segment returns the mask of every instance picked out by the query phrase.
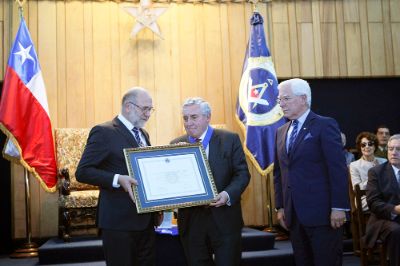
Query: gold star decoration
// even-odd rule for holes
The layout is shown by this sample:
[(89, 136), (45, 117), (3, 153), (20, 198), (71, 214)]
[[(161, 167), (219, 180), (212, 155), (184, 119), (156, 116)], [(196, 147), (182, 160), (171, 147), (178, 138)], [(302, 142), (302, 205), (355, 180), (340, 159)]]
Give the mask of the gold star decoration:
[(124, 7), (125, 11), (131, 15), (136, 18), (136, 23), (133, 28), (131, 32), (131, 38), (135, 37), (138, 32), (144, 28), (148, 28), (152, 31), (158, 36), (163, 39), (160, 29), (157, 23), (158, 17), (162, 15), (167, 9), (166, 7), (152, 7), (152, 4), (151, 0), (140, 0), (140, 4), (139, 7), (129, 7), (131, 6)]

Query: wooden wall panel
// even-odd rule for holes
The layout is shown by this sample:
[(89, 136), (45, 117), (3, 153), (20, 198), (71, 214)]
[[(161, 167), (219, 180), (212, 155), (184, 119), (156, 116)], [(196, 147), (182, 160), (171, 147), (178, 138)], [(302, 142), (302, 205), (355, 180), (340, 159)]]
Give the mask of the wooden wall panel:
[[(39, 1), (37, 10), (38, 14), (37, 18), (38, 38), (41, 41), (37, 48), (37, 54), (40, 59), (40, 63), (43, 74), (47, 94), (50, 116), (53, 117), (57, 112), (57, 79), (48, 77), (56, 77), (57, 73), (57, 69), (55, 68), (57, 60), (56, 39), (56, 2), (46, 3), (42, 1)], [(38, 235), (50, 235), (57, 231), (57, 224), (49, 224), (45, 221), (51, 220), (56, 221), (58, 220), (58, 213), (53, 211), (58, 207), (58, 195), (55, 193), (40, 193), (41, 189), (39, 186), (35, 195), (32, 191), (32, 202), (37, 202), (37, 209), (32, 209), (32, 214), (36, 217), (40, 217), (40, 223), (38, 223)], [(37, 182), (30, 182), (37, 185)]]
[[(1, 41), (0, 42), (0, 63), (1, 61), (0, 68), (0, 75), (3, 77), (5, 73), (6, 61), (4, 58), (5, 43), (4, 28), (4, 20), (0, 20), (0, 40), (3, 40)], [(0, 5), (0, 13), (2, 13), (2, 5)]]
[[(169, 8), (157, 21), (165, 40), (160, 39), (146, 28), (133, 38), (129, 35), (136, 22), (134, 18), (123, 10), (123, 6), (138, 6), (136, 3), (119, 3), (115, 1), (51, 1), (33, 0), (25, 3), (24, 14), (39, 56), (46, 84), (53, 127), (89, 127), (110, 119), (120, 112), (120, 97), (128, 88), (137, 85), (150, 89), (156, 110), (147, 125), (153, 144), (165, 144), (182, 133), (181, 108), (182, 101), (189, 96), (201, 96), (210, 101), (213, 109), (212, 124), (224, 124), (244, 137), (235, 120), (235, 105), (250, 28), (249, 22), (253, 9), (250, 3), (158, 3), (154, 5)], [(297, 76), (304, 77), (324, 77), (381, 76), (400, 75), (400, 5), (398, 0), (347, 0), (325, 1), (314, 0), (300, 1), (289, 0), (263, 3), (257, 6), (264, 19), (264, 28), (279, 79)], [(266, 177), (261, 177), (251, 165), (252, 180), (243, 196), (244, 219), (246, 224), (260, 225), (268, 223), (268, 198)], [(34, 236), (44, 237), (56, 234), (57, 194), (46, 194), (32, 179), (33, 217)], [(15, 2), (0, 0), (0, 35), (3, 41), (0, 45), (0, 73), (4, 74), (4, 67), (8, 59), (9, 48), (19, 24), (18, 11)], [(13, 167), (13, 204), (14, 237), (24, 237), (24, 195), (16, 192), (23, 191), (23, 171), (18, 167)]]
[(300, 75), (307, 77), (314, 76), (316, 75), (315, 54), (314, 43), (314, 39), (310, 37), (313, 36), (313, 27), (312, 23), (302, 23), (298, 25), (298, 34), (300, 57)]
[(341, 1), (336, 1), (335, 6), (336, 11), (337, 31), (338, 36), (337, 39), (338, 54), (339, 58), (338, 57), (339, 63), (339, 76), (347, 76), (347, 66), (346, 45), (345, 33), (344, 22), (344, 17), (343, 2)]
[(390, 2), (389, 16), (388, 15), (386, 12), (384, 15), (384, 17), (388, 17), (386, 16), (390, 17), (391, 22), (400, 22), (400, 1), (396, 0), (385, 0), (385, 2)]
[(55, 37), (56, 39), (57, 61), (55, 66), (57, 73), (55, 77), (57, 86), (57, 97), (56, 101), (57, 105), (57, 113), (52, 115), (52, 122), (53, 128), (61, 127), (72, 127), (67, 124), (67, 93), (66, 70), (66, 20), (65, 3), (57, 0), (56, 5), (56, 33)]
[(281, 76), (290, 76), (292, 68), (291, 67), (291, 50), (290, 43), (291, 45), (289, 34), (289, 28), (287, 23), (275, 23), (273, 26), (274, 35), (273, 36), (273, 41), (275, 49), (271, 51), (274, 57), (275, 61), (275, 69), (277, 73), (278, 77)]
[(370, 47), (369, 37), (368, 22), (368, 15), (367, 4), (366, 0), (363, 0), (359, 2), (360, 18), (360, 22), (361, 44), (361, 50), (362, 56), (363, 74), (366, 75), (370, 75), (371, 73), (371, 68)]
[[(359, 22), (359, 1), (357, 0), (346, 0), (341, 2), (343, 2), (344, 19), (344, 22)], [(364, 2), (367, 0), (360, 0), (360, 2)]]
[[(385, 15), (384, 17), (383, 15), (383, 21), (384, 41), (384, 45), (386, 64), (386, 71), (385, 75), (394, 75), (394, 65), (392, 35), (392, 25), (390, 20), (390, 16)], [(385, 14), (390, 14), (390, 5), (389, 0), (384, 0), (382, 3), (382, 13)]]
[(322, 41), (321, 34), (321, 24), (320, 20), (319, 3), (315, 1), (313, 2), (312, 3), (312, 21), (314, 50), (315, 70), (315, 77), (319, 77), (323, 76), (323, 59), (321, 41)]
[[(110, 6), (114, 4), (111, 2), (100, 2), (99, 4), (93, 5), (93, 14), (92, 29), (88, 29), (93, 35), (93, 39), (89, 41), (93, 48), (93, 87), (85, 88), (86, 102), (91, 98), (94, 98), (94, 108), (90, 108), (94, 111), (95, 123), (99, 123), (108, 120), (115, 115), (113, 104), (114, 104), (113, 97), (115, 88), (112, 85), (112, 48), (111, 31), (113, 30), (110, 17), (115, 16), (110, 12), (114, 10)], [(152, 53), (153, 53), (153, 49), (147, 49)], [(148, 80), (153, 80), (153, 77), (149, 77)], [(83, 30), (86, 34), (87, 27)], [(153, 66), (153, 61), (149, 65)], [(89, 111), (88, 113), (93, 113)]]
[[(288, 62), (288, 63), (291, 67), (291, 76), (300, 76), (300, 65), (299, 58), (298, 43), (298, 39), (296, 12), (296, 7), (294, 3), (292, 3), (288, 5), (288, 13), (287, 15), (289, 19), (289, 36), (290, 54), (287, 50)], [(281, 46), (283, 42), (278, 42), (278, 39), (277, 41), (277, 47)], [(278, 66), (282, 64), (278, 64), (279, 60), (275, 60), (276, 66)], [(278, 71), (277, 75), (284, 75), (286, 74)], [(283, 52), (286, 50), (282, 48)]]
[[(96, 80), (95, 76), (99, 74), (95, 72), (99, 66), (107, 68), (107, 65), (99, 64), (99, 58), (95, 61), (94, 48), (98, 43), (95, 39), (96, 35), (95, 34), (96, 29), (100, 26), (96, 22), (93, 16), (93, 3), (89, 1), (85, 1), (83, 4), (83, 29), (84, 35), (83, 40), (84, 52), (83, 65), (85, 78), (84, 81), (85, 106), (86, 122), (87, 124), (92, 125), (95, 123), (97, 115), (102, 115), (96, 113), (95, 103), (96, 97), (95, 92)], [(97, 91), (100, 92), (102, 88), (100, 86)], [(96, 34), (101, 34), (101, 29), (99, 33)], [(102, 56), (100, 53), (100, 59)], [(95, 62), (98, 64), (96, 66)]]
[[(204, 46), (205, 46), (203, 26), (197, 20), (204, 15), (205, 10), (201, 8), (196, 8), (192, 5), (184, 10), (183, 7), (179, 7), (179, 21), (185, 21), (185, 23), (179, 23), (179, 36), (180, 34), (179, 46), (180, 64), (184, 66), (181, 70), (181, 81), (180, 85), (183, 90), (182, 98), (179, 104), (185, 99), (189, 97), (204, 95), (204, 90), (206, 78), (206, 67), (205, 62), (200, 64), (198, 58), (205, 58)], [(197, 51), (202, 51), (202, 57), (198, 57)], [(200, 72), (198, 76), (197, 71), (201, 71)]]
[[(178, 86), (174, 85), (175, 81), (179, 81), (174, 74), (174, 69), (171, 65), (173, 60), (169, 53), (162, 52), (164, 51), (169, 51), (173, 50), (173, 43), (170, 39), (165, 41), (161, 42), (156, 46), (155, 53), (160, 55), (154, 58), (155, 72), (157, 74), (155, 77), (155, 88), (157, 88), (155, 95), (155, 101), (153, 103), (157, 108), (151, 119), (154, 120), (156, 125), (163, 125), (162, 127), (158, 126), (156, 134), (157, 139), (154, 139), (154, 135), (150, 136), (154, 144), (156, 140), (159, 145), (167, 144), (175, 137), (176, 137), (182, 133), (181, 115), (180, 108), (181, 102), (179, 90), (177, 90)], [(165, 25), (162, 29), (163, 36), (171, 36), (171, 23), (174, 13), (172, 12), (166, 12), (160, 19), (160, 24)], [(168, 126), (166, 126), (166, 121), (168, 121)]]
[[(221, 59), (222, 77), (221, 75), (223, 96), (221, 100), (224, 117), (222, 122), (221, 120), (221, 124), (224, 124), (231, 128), (233, 121), (234, 116), (232, 115), (234, 110), (234, 104), (236, 101), (232, 102), (232, 91), (230, 82), (231, 80), (230, 66), (231, 64), (230, 56), (229, 33), (229, 29), (228, 18), (229, 14), (227, 5), (220, 6), (220, 14), (221, 22), (220, 20), (221, 42)], [(234, 93), (235, 97), (238, 94)]]
[(394, 74), (396, 75), (400, 75), (400, 23), (393, 23), (392, 25), (392, 29), (393, 49), (394, 67), (395, 65)]
[[(235, 106), (236, 102), (237, 93), (240, 82), (244, 58), (248, 40), (246, 36), (246, 27), (241, 26), (250, 22), (246, 18), (243, 5), (229, 4), (228, 7), (228, 15), (227, 22), (229, 26), (229, 50), (230, 64), (224, 67), (229, 67), (230, 75), (231, 79), (229, 85), (231, 92), (230, 98), (231, 106)], [(235, 127), (238, 124), (234, 123)]]
[(367, 9), (368, 13), (367, 14), (369, 23), (370, 22), (382, 22), (382, 1), (380, 0), (367, 0)]
[(338, 50), (338, 46), (336, 45), (338, 42), (337, 37), (338, 39), (337, 29), (335, 23), (325, 23), (321, 25), (321, 38), (322, 54), (321, 58), (323, 63), (322, 72), (323, 70), (324, 75), (335, 76), (340, 76), (339, 69), (339, 59), (340, 61)]
[[(313, 19), (312, 10), (312, 2), (310, 1), (295, 1), (296, 7), (296, 18), (298, 23), (311, 23)], [(289, 5), (293, 4), (294, 3), (289, 3)], [(313, 3), (317, 3), (319, 2), (315, 2)]]
[(65, 27), (66, 28), (65, 35), (66, 60), (65, 64), (66, 70), (66, 87), (67, 91), (66, 96), (67, 119), (66, 124), (67, 127), (84, 127), (88, 126), (86, 122), (86, 106), (85, 83), (86, 78), (84, 64), (85, 53), (84, 46), (84, 29), (83, 2), (77, 1), (68, 2), (65, 7), (66, 18)]
[(386, 72), (386, 64), (385, 49), (381, 49), (385, 47), (383, 29), (382, 23), (369, 23), (370, 47), (371, 69), (371, 73), (374, 75), (384, 75)]
[[(225, 116), (223, 108), (223, 99), (224, 95), (222, 74), (222, 50), (220, 29), (219, 10), (219, 5), (204, 5), (204, 17), (207, 18), (204, 22), (205, 34), (205, 55), (206, 69), (204, 97), (208, 100), (213, 108), (213, 123), (218, 124), (223, 124), (225, 120), (224, 117)], [(211, 49), (208, 47), (214, 47)]]
[(8, 38), (6, 38), (4, 29), (7, 26), (5, 22), (5, 18), (6, 16), (4, 14), (6, 9), (4, 8), (8, 8), (5, 4), (5, 0), (0, 0), (0, 48), (0, 73), (1, 77), (3, 77), (5, 73), (5, 68), (7, 61), (5, 54), (7, 49), (6, 48)]
[(347, 67), (349, 76), (363, 76), (363, 66), (361, 41), (360, 28), (359, 24), (353, 23), (346, 23), (345, 26), (346, 50)]
[(335, 1), (319, 1), (321, 2), (316, 2), (321, 6), (319, 7), (320, 13), (320, 18), (321, 22), (330, 23), (334, 23), (337, 21), (336, 16), (336, 14)]

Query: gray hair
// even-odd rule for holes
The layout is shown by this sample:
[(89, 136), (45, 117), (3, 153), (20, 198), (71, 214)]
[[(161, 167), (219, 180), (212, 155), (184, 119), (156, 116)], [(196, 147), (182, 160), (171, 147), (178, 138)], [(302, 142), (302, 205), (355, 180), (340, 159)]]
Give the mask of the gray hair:
[(208, 102), (203, 99), (199, 97), (194, 97), (190, 98), (187, 98), (184, 102), (182, 108), (182, 109), (188, 106), (195, 105), (199, 105), (201, 109), (202, 114), (208, 117), (211, 115), (211, 108)]
[(147, 93), (148, 95), (148, 91), (145, 89), (141, 87), (136, 87), (138, 86), (128, 89), (127, 91), (123, 96), (121, 103), (122, 107), (126, 102), (132, 101), (135, 101), (137, 97), (140, 93)]
[(289, 87), (292, 91), (294, 95), (299, 96), (304, 95), (306, 96), (306, 100), (309, 108), (311, 107), (311, 102), (312, 98), (311, 94), (311, 90), (310, 86), (308, 82), (302, 79), (298, 78), (293, 78), (279, 83), (278, 88), (279, 89), (282, 87)]
[(400, 138), (400, 134), (395, 134), (393, 135), (389, 138), (388, 143), (392, 141), (393, 140), (399, 140)]

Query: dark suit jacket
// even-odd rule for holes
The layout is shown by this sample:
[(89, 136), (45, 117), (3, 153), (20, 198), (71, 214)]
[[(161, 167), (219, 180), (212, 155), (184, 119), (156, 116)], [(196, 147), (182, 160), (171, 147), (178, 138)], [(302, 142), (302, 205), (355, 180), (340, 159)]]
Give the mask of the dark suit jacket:
[[(152, 217), (152, 214), (138, 214), (135, 205), (123, 188), (113, 188), (112, 183), (115, 174), (129, 175), (123, 151), (124, 148), (129, 148), (138, 147), (134, 137), (125, 126), (118, 118), (114, 118), (112, 121), (96, 126), (90, 132), (86, 146), (76, 172), (76, 177), (79, 182), (95, 185), (100, 187), (100, 192), (97, 213), (97, 219), (99, 228), (126, 231), (136, 231), (143, 230), (147, 228)], [(142, 130), (148, 145), (150, 144), (147, 132)]]
[(320, 116), (310, 112), (299, 131), (289, 156), (286, 150), (286, 138), (290, 123), (290, 121), (277, 130), (276, 139), (274, 173), (275, 197), (275, 203), (277, 208), (284, 208), (286, 224), (290, 226), (292, 214), (292, 208), (295, 210), (300, 223), (306, 226), (318, 226), (330, 224), (330, 218), (331, 208), (349, 209), (348, 184), (348, 173), (342, 149), (341, 139), (339, 127), (334, 119)]
[(368, 173), (367, 192), (366, 190), (367, 201), (371, 215), (368, 221), (366, 232), (366, 237), (365, 239), (368, 246), (373, 247), (378, 237), (384, 241), (391, 230), (384, 230), (390, 227), (390, 223), (392, 217), (391, 214), (395, 206), (396, 205), (400, 204), (400, 189), (392, 167), (390, 163), (388, 162), (371, 168)]
[(375, 156), (378, 157), (384, 158), (387, 159), (387, 148), (386, 150), (382, 150), (379, 148), (378, 147), (375, 151)]
[[(224, 130), (214, 129), (209, 145), (209, 155), (208, 160), (216, 185), (218, 192), (225, 191), (229, 194), (230, 198), (231, 206), (212, 207), (211, 210), (216, 223), (221, 232), (231, 232), (234, 230), (240, 230), (243, 226), (243, 221), (241, 207), (240, 203), (241, 195), (249, 183), (250, 175), (241, 143), (238, 135)], [(178, 221), (180, 234), (184, 235), (188, 225), (192, 208), (184, 208), (179, 210)], [(187, 134), (172, 141), (171, 143), (185, 142), (189, 142)]]

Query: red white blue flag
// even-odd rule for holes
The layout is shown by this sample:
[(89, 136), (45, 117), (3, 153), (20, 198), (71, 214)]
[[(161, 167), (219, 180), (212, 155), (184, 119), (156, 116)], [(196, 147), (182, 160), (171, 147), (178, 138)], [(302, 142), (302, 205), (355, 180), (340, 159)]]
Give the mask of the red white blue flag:
[(45, 190), (51, 192), (56, 191), (56, 187), (57, 179), (53, 137), (45, 87), (37, 55), (24, 19), (21, 17), (20, 25), (13, 45), (11, 50), (5, 75), (0, 103), (0, 128), (7, 136), (7, 141), (3, 150), (3, 156), (10, 160), (21, 164), (37, 178)]
[(237, 118), (242, 129), (245, 135), (245, 143), (244, 148), (245, 152), (257, 169), (260, 174), (265, 175), (269, 173), (272, 169), (274, 160), (274, 150), (276, 129), (284, 124), (283, 112), (277, 102), (278, 92), (277, 87), (278, 83), (274, 67), (270, 53), (266, 43), (263, 25), (263, 18), (258, 12), (254, 12), (251, 18), (251, 33), (245, 56), (242, 73), (236, 111)]

